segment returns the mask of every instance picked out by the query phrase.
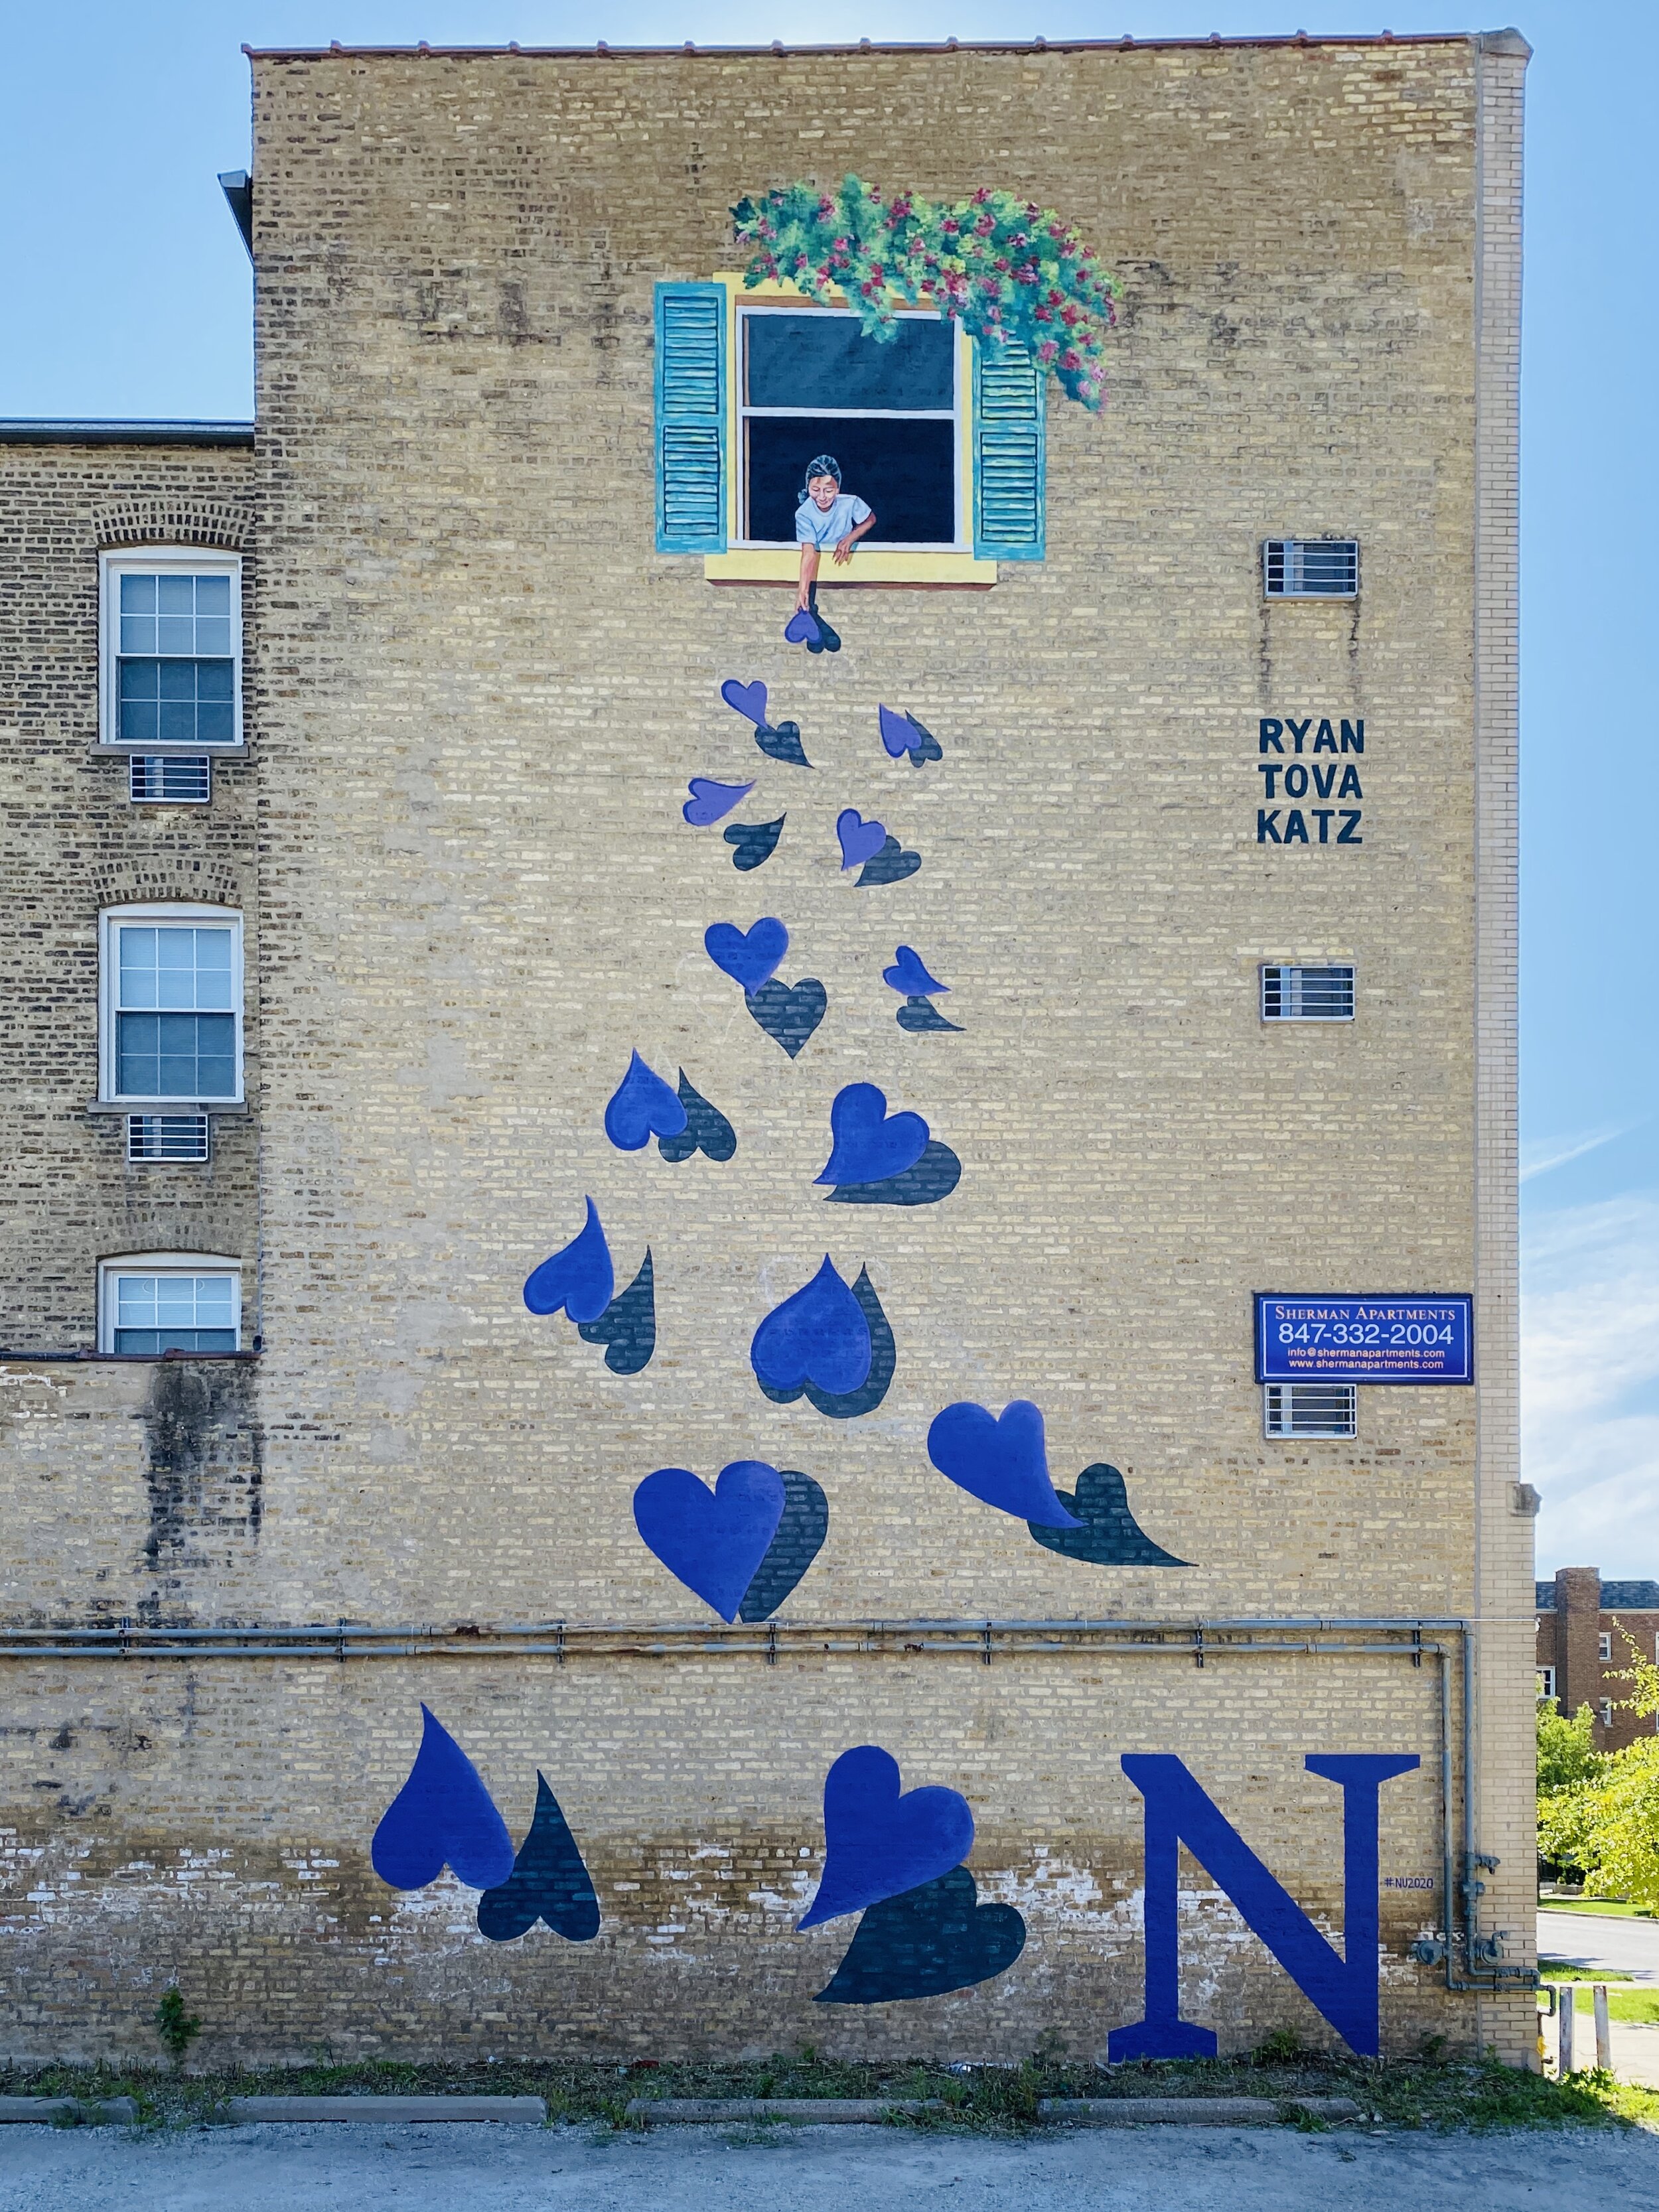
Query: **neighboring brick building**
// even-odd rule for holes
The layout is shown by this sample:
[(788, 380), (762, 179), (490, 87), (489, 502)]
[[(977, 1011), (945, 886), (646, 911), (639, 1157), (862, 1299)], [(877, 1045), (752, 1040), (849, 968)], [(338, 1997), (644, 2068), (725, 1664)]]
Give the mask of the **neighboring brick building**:
[(1536, 1581), (1537, 1614), (1536, 1658), (1540, 1694), (1553, 1698), (1562, 1713), (1571, 1716), (1588, 1704), (1595, 1716), (1595, 1736), (1598, 1749), (1618, 1750), (1655, 1731), (1656, 1718), (1620, 1709), (1632, 1686), (1621, 1677), (1632, 1664), (1631, 1642), (1645, 1660), (1659, 1659), (1659, 1583), (1652, 1580), (1603, 1581), (1597, 1568), (1559, 1569), (1553, 1579)]
[[(1490, 36), (693, 53), (335, 52), (253, 56), (257, 425), (0, 429), (5, 1212), (0, 1479), (7, 2043), (17, 2053), (145, 2051), (157, 1986), (176, 1972), (211, 2061), (305, 2053), (832, 2051), (1012, 2058), (1053, 2026), (1088, 2051), (1246, 2047), (1276, 2024), (1354, 2043), (1405, 2048), (1425, 2033), (1532, 2055), (1531, 1522), (1516, 1476), (1516, 458), (1522, 40)], [(1124, 287), (1100, 416), (1046, 387), (1031, 355), (926, 319), (884, 349), (776, 287), (744, 290), (731, 210), (800, 179), (830, 191), (848, 170), (946, 203), (987, 188), (1060, 211)], [(1474, 1301), (1474, 1389), (1264, 1383), (1252, 1293)], [(787, 644), (799, 477), (828, 445), (886, 531), (823, 572), (842, 650)], [(535, 1830), (565, 1874), (503, 1898), (501, 1822), (525, 1836), (541, 1771), (570, 1826)], [(380, 1827), (415, 1758), (424, 1700), (483, 1777), (433, 1738), (432, 1793)], [(1328, 1937), (1275, 1964), (1293, 1904)]]

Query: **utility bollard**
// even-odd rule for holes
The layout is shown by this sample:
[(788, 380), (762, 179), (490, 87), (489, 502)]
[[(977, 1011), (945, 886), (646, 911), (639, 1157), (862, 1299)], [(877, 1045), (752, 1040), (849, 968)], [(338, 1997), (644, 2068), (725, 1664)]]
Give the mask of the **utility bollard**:
[(1574, 2029), (1576, 2013), (1576, 1986), (1569, 1983), (1561, 1985), (1559, 2006), (1558, 2078), (1564, 2081), (1576, 2070), (1574, 2039)]
[(1613, 2067), (1607, 1985), (1595, 1984), (1593, 1993), (1597, 2068), (1611, 2073)]

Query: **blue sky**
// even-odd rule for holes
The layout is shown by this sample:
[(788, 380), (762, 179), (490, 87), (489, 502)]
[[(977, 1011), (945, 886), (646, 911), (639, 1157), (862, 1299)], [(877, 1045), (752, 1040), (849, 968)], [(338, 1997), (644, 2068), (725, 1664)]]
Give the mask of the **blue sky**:
[[(1659, 1576), (1659, 1156), (1656, 1152), (1656, 872), (1649, 852), (1659, 787), (1650, 724), (1659, 626), (1640, 566), (1656, 503), (1653, 408), (1659, 140), (1651, 116), (1652, 0), (1547, 0), (1518, 18), (1536, 51), (1529, 75), (1524, 445), (1523, 1111), (1527, 1474), (1543, 1492), (1539, 1566), (1599, 1563), (1606, 1572)], [(249, 268), (214, 178), (248, 161), (248, 73), (239, 45), (357, 43), (671, 43), (900, 38), (1155, 35), (1294, 31), (1297, 17), (1214, 0), (1120, 0), (1113, 15), (1075, 4), (797, 4), (574, 7), (356, 1), (75, 0), (70, 9), (13, 11), (0, 89), (0, 416), (246, 416), (252, 410)], [(1376, 0), (1376, 11), (1292, 0), (1310, 32), (1470, 28), (1447, 11)]]

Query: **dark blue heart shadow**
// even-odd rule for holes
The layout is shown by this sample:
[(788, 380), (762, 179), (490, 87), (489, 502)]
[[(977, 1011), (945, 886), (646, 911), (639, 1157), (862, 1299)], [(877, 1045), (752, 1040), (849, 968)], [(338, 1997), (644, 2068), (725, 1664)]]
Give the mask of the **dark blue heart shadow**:
[(818, 2002), (866, 2005), (936, 1996), (979, 1984), (1006, 1972), (1021, 1956), (1026, 1940), (1026, 1924), (1017, 1909), (1002, 1904), (978, 1905), (976, 1882), (964, 1866), (868, 1909), (832, 1979), (814, 2000)]
[(699, 1150), (715, 1163), (725, 1163), (735, 1155), (738, 1142), (732, 1125), (726, 1116), (694, 1088), (681, 1068), (677, 1092), (686, 1114), (686, 1125), (679, 1135), (659, 1139), (659, 1155), (672, 1164), (682, 1164)]
[(738, 1607), (738, 1618), (746, 1622), (763, 1621), (778, 1610), (807, 1572), (826, 1539), (829, 1518), (828, 1501), (822, 1487), (814, 1479), (796, 1470), (782, 1469), (778, 1471), (786, 1492), (786, 1504), (775, 1534)]
[(578, 1333), (584, 1341), (605, 1345), (605, 1364), (612, 1374), (629, 1375), (641, 1371), (652, 1358), (655, 1347), (654, 1273), (651, 1252), (648, 1247), (641, 1267), (627, 1290), (611, 1300), (603, 1314), (592, 1321), (578, 1324)]
[(776, 1389), (761, 1381), (762, 1393), (776, 1404), (790, 1404), (805, 1395), (816, 1410), (828, 1418), (841, 1419), (857, 1418), (875, 1409), (885, 1397), (896, 1370), (896, 1345), (892, 1331), (865, 1267), (852, 1287), (869, 1328), (872, 1348), (870, 1370), (865, 1382), (857, 1390), (842, 1394), (826, 1393), (812, 1382), (793, 1389)]
[(712, 1492), (690, 1469), (659, 1468), (639, 1483), (633, 1498), (634, 1517), (641, 1540), (676, 1578), (705, 1601), (725, 1621), (732, 1621), (772, 1543), (785, 1510), (787, 1490), (777, 1471), (765, 1463), (740, 1460), (722, 1468)]
[(517, 1940), (540, 1919), (558, 1936), (574, 1942), (590, 1942), (600, 1932), (601, 1915), (594, 1887), (574, 1838), (544, 1776), (538, 1771), (536, 1803), (532, 1824), (506, 1882), (485, 1892), (479, 1900), (477, 1918), (479, 1932), (494, 1943)]
[(755, 730), (754, 739), (758, 749), (769, 757), (784, 763), (811, 769), (812, 765), (805, 756), (799, 725), (792, 720), (786, 720), (775, 727), (762, 726)]
[(771, 856), (779, 842), (787, 816), (782, 814), (775, 820), (760, 823), (733, 823), (722, 832), (723, 840), (733, 848), (732, 864), (737, 872), (748, 872), (761, 867)]
[(746, 995), (746, 1005), (752, 1019), (793, 1058), (796, 1058), (825, 1017), (828, 995), (821, 981), (811, 976), (789, 987), (775, 976)]
[(1178, 1566), (1192, 1565), (1162, 1548), (1140, 1528), (1129, 1508), (1122, 1473), (1107, 1463), (1094, 1463), (1081, 1472), (1074, 1494), (1055, 1492), (1062, 1507), (1077, 1516), (1084, 1525), (1075, 1528), (1060, 1528), (1028, 1522), (1030, 1534), (1042, 1547), (1066, 1557), (1096, 1564)]
[(926, 996), (912, 996), (896, 1011), (896, 1020), (901, 1028), (909, 1032), (940, 1032), (962, 1033), (962, 1026), (946, 1020)]
[(391, 1887), (406, 1891), (421, 1888), (435, 1880), (447, 1863), (462, 1883), (484, 1891), (504, 1881), (511, 1872), (514, 1856), (510, 1834), (474, 1765), (423, 1703), (422, 1742), (406, 1781), (378, 1824), (371, 1845), (371, 1861), (379, 1877)]
[(896, 838), (888, 834), (880, 849), (863, 866), (856, 880), (858, 887), (879, 885), (903, 880), (919, 871), (922, 864), (921, 855), (914, 850), (902, 848)]
[(954, 1190), (961, 1176), (961, 1162), (952, 1149), (939, 1139), (931, 1139), (918, 1160), (899, 1175), (877, 1182), (841, 1186), (827, 1193), (825, 1203), (869, 1205), (919, 1206), (938, 1203)]
[(797, 1925), (801, 1931), (927, 1883), (960, 1863), (972, 1849), (975, 1831), (972, 1811), (960, 1792), (934, 1784), (902, 1792), (899, 1762), (878, 1745), (861, 1745), (840, 1754), (829, 1771), (823, 1790), (826, 1851), (824, 1870), (811, 1906)]
[(942, 1410), (931, 1425), (927, 1439), (928, 1457), (939, 1472), (980, 1500), (1026, 1521), (1067, 1529), (1080, 1525), (1057, 1500), (1048, 1474), (1043, 1420), (1040, 1410), (1030, 1401), (1014, 1401), (997, 1417), (978, 1404), (962, 1401)]

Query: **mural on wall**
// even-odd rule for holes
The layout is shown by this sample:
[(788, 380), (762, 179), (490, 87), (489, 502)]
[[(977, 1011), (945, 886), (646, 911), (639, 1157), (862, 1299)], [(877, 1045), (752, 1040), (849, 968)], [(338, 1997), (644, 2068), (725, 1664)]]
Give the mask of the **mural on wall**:
[(648, 1364), (655, 1346), (654, 1277), (650, 1250), (623, 1297), (614, 1298), (614, 1273), (611, 1253), (592, 1197), (587, 1197), (585, 1226), (570, 1243), (537, 1267), (525, 1282), (522, 1294), (525, 1305), (533, 1315), (548, 1316), (562, 1310), (585, 1341), (606, 1345), (605, 1364), (614, 1374), (638, 1373)]
[(755, 742), (763, 752), (776, 761), (808, 769), (812, 766), (805, 753), (799, 724), (787, 719), (775, 726), (768, 720), (768, 687), (759, 679), (746, 684), (734, 678), (723, 682), (720, 694), (727, 705), (753, 724)]
[(710, 827), (732, 811), (755, 787), (753, 783), (729, 784), (695, 775), (688, 782), (689, 797), (682, 808), (683, 818), (693, 827)]
[(811, 1478), (793, 1471), (787, 1474), (757, 1461), (732, 1462), (720, 1471), (712, 1492), (692, 1471), (677, 1468), (658, 1469), (638, 1485), (632, 1503), (640, 1538), (669, 1571), (728, 1622), (766, 1619), (798, 1584), (820, 1549), (828, 1528), (828, 1504), (823, 1490)]
[(1020, 1955), (1027, 1933), (1022, 1916), (1006, 1905), (979, 1905), (975, 1880), (963, 1863), (974, 1844), (974, 1820), (969, 1804), (956, 1790), (933, 1784), (902, 1792), (898, 1761), (878, 1746), (864, 1744), (842, 1753), (830, 1767), (823, 1791), (826, 1862), (815, 1898), (797, 1926), (800, 1932), (854, 1911), (863, 1915), (848, 1949), (817, 2002), (863, 2004), (931, 1996), (972, 1985), (1001, 1972)]
[(678, 1137), (687, 1128), (687, 1110), (677, 1091), (644, 1062), (635, 1049), (626, 1073), (605, 1109), (604, 1125), (606, 1137), (620, 1151), (638, 1151), (647, 1146), (653, 1137)]
[(933, 997), (949, 994), (950, 987), (934, 979), (915, 949), (907, 945), (897, 945), (893, 963), (883, 970), (883, 981), (903, 997), (905, 1002), (896, 1012), (897, 1025), (912, 1033), (934, 1032), (961, 1033), (961, 1025), (950, 1022), (931, 1003)]
[(704, 934), (705, 948), (716, 966), (741, 986), (750, 1018), (794, 1059), (823, 1021), (829, 1003), (823, 984), (815, 978), (805, 978), (792, 987), (784, 984), (775, 974), (788, 950), (787, 927), (777, 917), (763, 917), (745, 932), (728, 922), (712, 924)]
[(1178, 1566), (1191, 1565), (1160, 1547), (1140, 1528), (1129, 1507), (1125, 1480), (1120, 1470), (1106, 1463), (1095, 1463), (1082, 1470), (1074, 1492), (1055, 1491), (1060, 1507), (1081, 1525), (1062, 1528), (1034, 1520), (1027, 1522), (1031, 1536), (1045, 1548), (1064, 1557), (1099, 1565)]
[(787, 818), (787, 813), (765, 823), (750, 824), (732, 823), (722, 832), (724, 841), (733, 848), (732, 866), (740, 872), (750, 872), (765, 864), (776, 848)]
[(661, 1157), (672, 1164), (681, 1164), (698, 1151), (719, 1164), (732, 1159), (738, 1148), (735, 1131), (728, 1119), (690, 1084), (683, 1068), (678, 1071), (678, 1097), (687, 1117), (680, 1133), (659, 1138), (658, 1149)]
[(483, 1892), (505, 1882), (513, 1872), (515, 1855), (509, 1832), (475, 1765), (424, 1704), (421, 1705), (423, 1735), (409, 1776), (377, 1826), (371, 1844), (371, 1863), (380, 1879), (393, 1888), (410, 1892), (428, 1886), (448, 1864), (460, 1882)]
[(878, 885), (902, 880), (918, 872), (921, 865), (921, 854), (903, 848), (879, 820), (863, 818), (856, 808), (848, 807), (838, 816), (836, 827), (841, 849), (842, 872), (860, 866), (860, 872), (855, 881), (859, 886)]
[(505, 1882), (485, 1892), (479, 1899), (477, 1917), (479, 1931), (492, 1942), (514, 1942), (540, 1921), (559, 1936), (574, 1942), (591, 1942), (600, 1932), (601, 1917), (597, 1894), (580, 1850), (545, 1777), (538, 1770), (536, 1802), (532, 1824)]
[(830, 1107), (832, 1145), (830, 1158), (816, 1182), (831, 1186), (828, 1194), (830, 1202), (914, 1206), (936, 1203), (954, 1190), (962, 1173), (959, 1158), (949, 1146), (932, 1138), (927, 1122), (917, 1113), (904, 1111), (887, 1115), (885, 1094), (874, 1085), (861, 1083), (842, 1087)]
[(943, 760), (943, 750), (938, 740), (909, 712), (896, 713), (882, 704), (878, 706), (878, 726), (884, 750), (891, 758), (908, 757), (913, 767), (920, 769), (927, 762)]
[(851, 1419), (873, 1410), (884, 1397), (896, 1368), (896, 1346), (891, 1330), (865, 1267), (850, 1289), (827, 1254), (816, 1276), (766, 1316), (755, 1332), (750, 1348), (750, 1362), (763, 1393), (777, 1404), (789, 1403), (805, 1395), (817, 1410), (832, 1419)]

